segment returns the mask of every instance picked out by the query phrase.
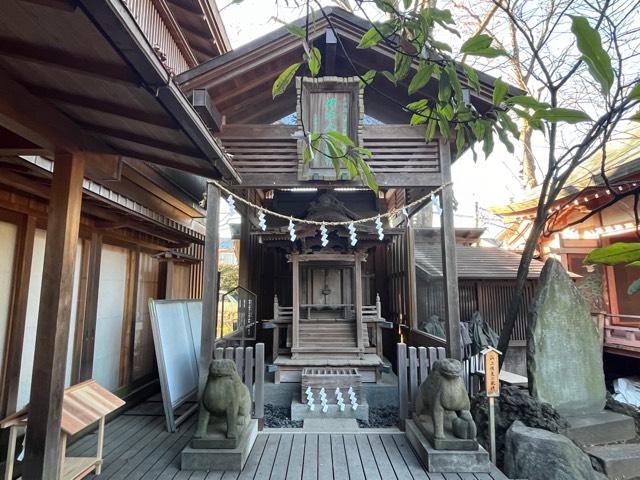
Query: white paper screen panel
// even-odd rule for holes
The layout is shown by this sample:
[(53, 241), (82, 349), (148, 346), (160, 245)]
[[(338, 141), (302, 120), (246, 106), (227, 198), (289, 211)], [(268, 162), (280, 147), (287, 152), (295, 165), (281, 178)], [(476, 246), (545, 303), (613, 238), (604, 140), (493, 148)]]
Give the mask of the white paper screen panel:
[(4, 350), (8, 328), (12, 293), (13, 289), (14, 259), (17, 239), (18, 227), (14, 224), (6, 222), (0, 222), (0, 249), (3, 253), (0, 257), (0, 372), (3, 368), (2, 362), (4, 358)]
[(175, 408), (196, 392), (198, 387), (198, 376), (197, 359), (189, 312), (184, 301), (156, 301), (150, 307), (154, 332), (154, 341), (160, 374), (165, 377), (166, 384), (170, 398), (171, 405)]

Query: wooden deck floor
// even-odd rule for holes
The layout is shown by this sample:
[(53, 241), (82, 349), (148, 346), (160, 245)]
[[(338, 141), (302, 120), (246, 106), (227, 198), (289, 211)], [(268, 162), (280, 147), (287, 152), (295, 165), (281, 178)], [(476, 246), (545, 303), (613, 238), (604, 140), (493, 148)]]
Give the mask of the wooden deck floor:
[[(498, 472), (490, 474), (477, 473), (443, 474), (427, 473), (414, 453), (403, 433), (314, 434), (308, 433), (260, 433), (242, 472), (201, 472), (179, 471), (180, 453), (190, 440), (194, 429), (195, 416), (191, 417), (174, 435), (166, 432), (164, 418), (161, 414), (161, 405), (151, 401), (116, 418), (107, 425), (105, 441), (105, 460), (101, 476), (86, 477), (98, 480), (248, 480), (289, 479), (320, 480), (374, 479), (383, 480), (419, 480), (503, 480), (507, 478)], [(69, 456), (90, 455), (95, 451), (96, 435), (88, 435), (71, 445), (68, 452)]]

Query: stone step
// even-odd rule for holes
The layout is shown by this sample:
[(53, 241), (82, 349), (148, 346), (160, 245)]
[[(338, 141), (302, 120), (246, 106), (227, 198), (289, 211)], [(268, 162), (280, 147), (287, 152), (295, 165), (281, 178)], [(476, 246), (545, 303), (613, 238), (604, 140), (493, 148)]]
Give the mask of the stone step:
[(614, 444), (610, 445), (596, 446), (585, 448), (586, 453), (590, 455), (594, 464), (598, 464), (601, 470), (606, 474), (608, 479), (630, 479), (640, 476), (640, 444), (636, 443), (630, 443), (626, 444)]
[(634, 438), (636, 434), (634, 420), (628, 416), (608, 410), (593, 414), (566, 417), (571, 426), (563, 433), (577, 444), (585, 446), (600, 445), (625, 442)]

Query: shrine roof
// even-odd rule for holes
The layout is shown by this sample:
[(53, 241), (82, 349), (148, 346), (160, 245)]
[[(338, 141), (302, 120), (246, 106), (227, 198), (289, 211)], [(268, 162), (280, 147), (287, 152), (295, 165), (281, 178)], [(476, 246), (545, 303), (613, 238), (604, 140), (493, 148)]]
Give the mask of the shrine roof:
[[(516, 253), (496, 247), (477, 247), (461, 245), (456, 245), (456, 255), (458, 275), (459, 279), (511, 279), (515, 280), (521, 256)], [(418, 270), (431, 277), (442, 277), (442, 250), (440, 244), (430, 242), (416, 241), (415, 248), (415, 257)], [(538, 279), (545, 263), (534, 259), (530, 264), (528, 279)]]
[[(290, 65), (301, 61), (304, 52), (301, 40), (291, 34), (283, 27), (241, 47), (206, 62), (179, 75), (176, 79), (187, 95), (195, 89), (206, 89), (220, 114), (226, 117), (227, 123), (272, 123), (295, 111), (295, 90), (292, 84), (284, 94), (272, 100), (272, 84), (282, 71)], [(339, 8), (325, 8), (325, 16), (318, 13), (309, 40), (322, 52), (323, 64), (319, 76), (353, 77), (356, 73), (363, 74), (370, 69), (382, 70), (393, 70), (394, 50), (383, 43), (369, 49), (356, 49), (360, 39), (370, 26), (367, 20)], [(411, 75), (396, 88), (379, 74), (372, 88), (365, 89), (365, 110), (367, 114), (385, 123), (408, 123), (409, 115), (398, 104), (405, 105), (416, 98), (407, 96), (407, 87)], [(471, 90), (471, 101), (481, 112), (491, 108), (491, 97), (495, 78), (478, 71), (481, 88), (480, 95)], [(432, 96), (437, 89), (437, 82), (433, 78), (420, 93)], [(302, 18), (293, 23), (304, 28), (306, 19)], [(523, 93), (511, 86), (509, 94), (516, 95)], [(337, 43), (333, 43), (334, 30), (337, 35)], [(417, 69), (417, 61), (412, 68)]]

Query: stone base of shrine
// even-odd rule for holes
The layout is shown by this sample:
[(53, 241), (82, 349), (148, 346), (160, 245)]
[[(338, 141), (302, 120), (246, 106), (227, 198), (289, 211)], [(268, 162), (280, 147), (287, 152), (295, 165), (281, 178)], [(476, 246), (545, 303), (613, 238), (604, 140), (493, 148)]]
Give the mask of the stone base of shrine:
[(490, 472), (492, 468), (488, 452), (479, 446), (477, 450), (437, 450), (433, 447), (413, 420), (407, 420), (405, 424), (406, 434), (407, 438), (413, 447), (416, 453), (424, 463), (428, 472), (441, 473), (463, 472), (486, 473)]
[(252, 419), (243, 430), (236, 448), (220, 448), (216, 449), (187, 447), (182, 451), (181, 458), (181, 470), (214, 471), (241, 471), (255, 442), (258, 431), (258, 419)]
[(338, 404), (327, 404), (327, 412), (322, 412), (322, 407), (318, 402), (314, 406), (314, 410), (311, 410), (307, 404), (303, 404), (294, 398), (291, 403), (291, 420), (302, 420), (310, 418), (319, 419), (323, 418), (338, 419), (355, 419), (368, 422), (369, 416), (369, 406), (367, 402), (358, 405), (357, 409), (353, 410), (350, 404), (345, 404), (344, 411), (340, 411)]

